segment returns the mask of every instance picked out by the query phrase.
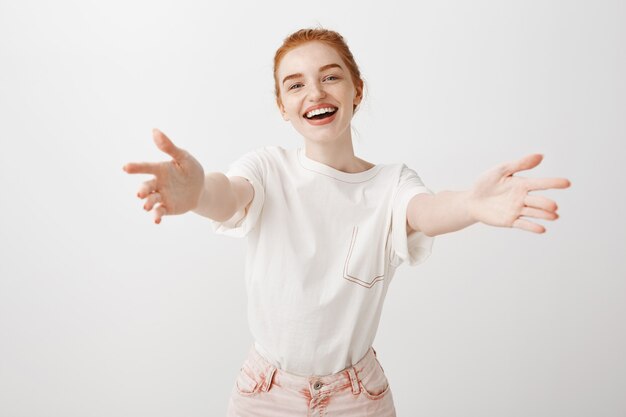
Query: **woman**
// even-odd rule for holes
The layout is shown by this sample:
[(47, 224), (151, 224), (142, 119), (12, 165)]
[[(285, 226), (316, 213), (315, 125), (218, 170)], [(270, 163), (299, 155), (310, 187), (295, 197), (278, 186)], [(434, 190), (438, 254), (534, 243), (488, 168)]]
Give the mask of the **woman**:
[(517, 172), (537, 166), (543, 157), (534, 155), (497, 166), (483, 174), (469, 191), (431, 193), (422, 183), (416, 172), (402, 164), (375, 165), (354, 156), (350, 122), (363, 97), (363, 82), (357, 65), (341, 35), (325, 29), (305, 29), (288, 36), (275, 55), (274, 74), (277, 104), (282, 116), (304, 137), (304, 148), (288, 150), (278, 147), (264, 147), (248, 153), (232, 164), (226, 174), (216, 172), (205, 175), (199, 163), (187, 152), (176, 147), (164, 134), (154, 129), (155, 144), (174, 159), (170, 162), (126, 164), (125, 172), (154, 174), (154, 178), (142, 184), (138, 193), (146, 210), (153, 210), (156, 224), (165, 216), (193, 211), (210, 219), (217, 233), (249, 238), (246, 269), (249, 326), (255, 342), (238, 375), (229, 406), (229, 416), (396, 416), (390, 386), (372, 347), (387, 289), (397, 267), (404, 262), (415, 265), (429, 256), (434, 236), (464, 228), (476, 222), (542, 233), (546, 229), (530, 219), (556, 220), (556, 203), (545, 197), (527, 194), (533, 190), (569, 187), (567, 179), (526, 179), (512, 176)]

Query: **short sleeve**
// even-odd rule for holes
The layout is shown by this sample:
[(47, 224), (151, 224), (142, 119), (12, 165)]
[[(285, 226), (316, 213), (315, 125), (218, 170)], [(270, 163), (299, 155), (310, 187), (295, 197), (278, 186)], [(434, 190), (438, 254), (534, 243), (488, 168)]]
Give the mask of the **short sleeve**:
[(416, 265), (426, 260), (431, 253), (434, 238), (426, 235), (420, 231), (413, 232), (407, 237), (406, 228), (406, 222), (407, 208), (410, 201), (414, 196), (423, 193), (433, 194), (429, 189), (425, 187), (421, 180), (415, 171), (403, 164), (398, 183), (393, 199), (392, 208), (392, 244), (394, 257), (396, 266), (406, 261), (410, 265)]
[(258, 150), (254, 150), (245, 154), (230, 165), (225, 175), (230, 178), (236, 176), (243, 177), (251, 183), (254, 191), (254, 195), (252, 201), (249, 206), (247, 212), (243, 209), (234, 214), (230, 219), (223, 221), (209, 220), (213, 228), (216, 233), (234, 237), (244, 237), (258, 224), (265, 198), (265, 165)]

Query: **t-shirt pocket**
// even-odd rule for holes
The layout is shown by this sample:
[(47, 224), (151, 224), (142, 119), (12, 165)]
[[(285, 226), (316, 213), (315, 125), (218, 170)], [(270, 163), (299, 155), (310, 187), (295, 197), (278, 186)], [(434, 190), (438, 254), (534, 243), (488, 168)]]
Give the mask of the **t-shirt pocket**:
[(383, 281), (385, 276), (385, 260), (384, 239), (377, 238), (375, 233), (368, 233), (367, 227), (354, 226), (351, 239), (345, 261), (343, 275), (344, 279), (367, 288), (370, 288), (379, 282)]

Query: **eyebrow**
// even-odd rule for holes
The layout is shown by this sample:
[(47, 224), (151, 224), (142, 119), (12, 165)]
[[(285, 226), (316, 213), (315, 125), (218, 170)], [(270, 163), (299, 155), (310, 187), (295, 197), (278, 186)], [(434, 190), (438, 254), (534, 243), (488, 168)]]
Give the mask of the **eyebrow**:
[[(323, 66), (319, 68), (319, 72), (322, 72), (328, 69), (333, 68), (338, 68), (342, 70), (344, 69), (340, 66), (341, 65), (335, 63), (331, 63)], [(297, 74), (292, 74), (285, 77), (283, 80), (282, 84), (284, 85), (285, 82), (291, 79), (296, 78), (302, 77), (304, 75), (301, 73), (295, 73)]]

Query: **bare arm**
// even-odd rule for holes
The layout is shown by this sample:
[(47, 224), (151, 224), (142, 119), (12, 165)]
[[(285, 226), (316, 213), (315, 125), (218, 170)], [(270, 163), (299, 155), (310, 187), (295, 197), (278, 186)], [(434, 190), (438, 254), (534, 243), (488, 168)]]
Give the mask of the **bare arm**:
[(230, 178), (219, 172), (215, 172), (205, 175), (202, 166), (191, 154), (175, 145), (168, 137), (157, 129), (153, 129), (153, 139), (158, 148), (172, 157), (170, 161), (138, 163), (134, 162), (126, 164), (123, 169), (129, 174), (152, 174), (153, 178), (145, 182), (140, 186), (137, 196), (141, 199), (145, 199), (144, 208), (147, 211), (153, 210), (155, 223), (160, 224), (162, 216), (180, 214), (193, 211), (203, 216), (220, 221), (228, 220), (240, 210), (248, 205), (252, 200), (254, 191), (251, 184), (244, 177), (236, 177)]
[(536, 233), (544, 233), (546, 228), (527, 219), (536, 218), (547, 220), (554, 220), (558, 218), (556, 203), (546, 197), (528, 194), (530, 191), (570, 187), (569, 180), (562, 178), (527, 178), (512, 176), (517, 172), (534, 168), (542, 161), (542, 155), (534, 154), (515, 161), (498, 165), (481, 175), (470, 190), (457, 192), (445, 191), (434, 195), (418, 194), (411, 199), (407, 208), (407, 226), (409, 231), (420, 230), (430, 236), (457, 231), (477, 222), (500, 227), (513, 227)]
[(414, 196), (410, 201), (407, 210), (407, 234), (416, 231), (420, 231), (429, 236), (434, 236), (459, 230), (469, 226), (476, 222), (469, 213), (467, 201), (468, 201), (468, 192), (462, 192), (444, 191), (433, 195), (424, 193)]
[(247, 210), (254, 197), (254, 190), (250, 182), (242, 177), (235, 176), (230, 178), (220, 172), (211, 172), (206, 175), (204, 179), (204, 186), (197, 205), (193, 210), (196, 214), (219, 221), (225, 221), (229, 219), (238, 212), (243, 209)]

